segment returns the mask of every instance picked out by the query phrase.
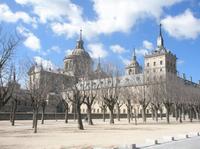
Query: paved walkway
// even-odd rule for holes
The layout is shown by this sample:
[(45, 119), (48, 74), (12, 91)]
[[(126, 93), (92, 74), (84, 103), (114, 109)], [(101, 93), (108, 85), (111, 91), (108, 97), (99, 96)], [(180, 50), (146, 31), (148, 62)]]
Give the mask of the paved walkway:
[(153, 146), (142, 148), (143, 149), (200, 149), (200, 137), (198, 136), (196, 137), (195, 137), (184, 139), (178, 141), (174, 141), (169, 143), (165, 143)]

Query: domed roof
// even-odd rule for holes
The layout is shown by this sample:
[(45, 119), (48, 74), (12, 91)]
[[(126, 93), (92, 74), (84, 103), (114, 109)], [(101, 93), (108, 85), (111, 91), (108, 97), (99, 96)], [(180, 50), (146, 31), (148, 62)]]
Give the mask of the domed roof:
[(131, 66), (138, 66), (139, 64), (136, 60), (132, 60), (130, 64), (128, 65)]
[(72, 51), (72, 55), (77, 55), (90, 57), (88, 52), (83, 49), (79, 48), (75, 48), (73, 52)]
[(135, 51), (134, 49), (133, 58), (130, 63), (127, 67), (128, 68), (132, 67), (136, 67), (140, 65), (139, 64), (137, 61)]
[(70, 59), (76, 56), (82, 56), (90, 58), (90, 57), (89, 53), (85, 50), (83, 45), (84, 43), (82, 39), (82, 30), (80, 30), (80, 36), (79, 40), (78, 40), (75, 48), (71, 54), (66, 57), (66, 59)]

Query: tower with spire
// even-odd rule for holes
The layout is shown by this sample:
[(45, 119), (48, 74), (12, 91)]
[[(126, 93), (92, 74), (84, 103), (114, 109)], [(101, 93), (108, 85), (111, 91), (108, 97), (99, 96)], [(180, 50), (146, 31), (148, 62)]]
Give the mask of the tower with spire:
[(176, 64), (176, 55), (172, 54), (172, 52), (166, 49), (164, 45), (164, 40), (162, 32), (162, 26), (160, 23), (159, 28), (159, 34), (157, 38), (157, 47), (149, 54), (145, 55), (144, 60), (144, 73), (146, 77), (147, 80), (151, 80), (151, 79), (155, 80), (155, 78), (160, 79), (166, 77), (167, 74), (170, 73), (176, 74), (177, 73)]
[(141, 73), (142, 69), (137, 60), (136, 53), (135, 54), (135, 50), (134, 48), (133, 53), (132, 59), (130, 63), (126, 68), (126, 74), (129, 75), (133, 75)]
[(97, 65), (95, 70), (94, 71), (93, 75), (93, 79), (102, 79), (108, 77), (108, 76), (104, 70), (103, 69), (101, 65), (100, 57), (99, 57)]

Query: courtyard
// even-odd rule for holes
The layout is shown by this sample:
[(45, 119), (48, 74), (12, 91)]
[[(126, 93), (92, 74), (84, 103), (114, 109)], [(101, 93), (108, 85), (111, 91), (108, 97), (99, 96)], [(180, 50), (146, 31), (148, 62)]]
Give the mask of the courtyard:
[(69, 120), (69, 124), (65, 124), (63, 120), (46, 120), (45, 124), (41, 125), (39, 120), (38, 127), (38, 133), (34, 134), (32, 127), (32, 120), (17, 120), (15, 126), (11, 126), (9, 121), (0, 121), (0, 148), (4, 149), (63, 149), (74, 148), (72, 149), (93, 148), (112, 148), (116, 146), (120, 146), (128, 144), (137, 144), (137, 146), (143, 146), (155, 138), (159, 140), (165, 137), (173, 136), (178, 137), (182, 137), (186, 134), (194, 134), (200, 131), (200, 124), (197, 120), (191, 123), (189, 121), (185, 121), (181, 124), (177, 122), (171, 117), (171, 124), (166, 124), (165, 119), (157, 123), (149, 118), (146, 124), (143, 124), (139, 118), (138, 125), (136, 125), (132, 121), (129, 125), (126, 119), (121, 119), (121, 121), (115, 121), (115, 125), (110, 125), (108, 118), (105, 123), (100, 119), (93, 120), (94, 124), (93, 126), (89, 125), (84, 121), (84, 130), (78, 130), (77, 126), (77, 122), (73, 120)]

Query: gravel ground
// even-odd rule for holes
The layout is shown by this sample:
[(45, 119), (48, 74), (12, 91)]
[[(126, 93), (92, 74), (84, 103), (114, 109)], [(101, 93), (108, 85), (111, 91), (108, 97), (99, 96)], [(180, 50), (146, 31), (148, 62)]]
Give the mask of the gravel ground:
[(85, 130), (78, 130), (76, 122), (71, 119), (68, 124), (64, 124), (64, 120), (57, 120), (59, 121), (51, 120), (46, 120), (45, 124), (41, 125), (39, 120), (38, 127), (38, 133), (36, 134), (33, 133), (32, 125), (32, 121), (24, 120), (16, 121), (16, 126), (11, 126), (9, 121), (0, 121), (0, 149), (69, 149), (67, 148), (79, 149), (97, 147), (109, 148), (126, 144), (139, 144), (141, 145), (146, 143), (146, 140), (157, 139), (161, 138), (164, 136), (178, 136), (188, 133), (196, 132), (200, 132), (200, 122), (192, 122), (194, 123), (186, 122), (180, 124), (172, 120), (171, 124), (167, 125), (164, 120), (157, 123), (149, 119), (148, 119), (146, 124), (143, 124), (140, 119), (138, 125), (134, 125), (134, 123), (128, 124), (126, 119), (121, 119), (121, 121), (119, 122), (115, 120), (115, 125), (110, 125), (108, 119), (106, 122), (102, 122), (102, 120), (93, 120), (94, 124), (93, 126), (89, 126), (85, 121), (84, 124)]

